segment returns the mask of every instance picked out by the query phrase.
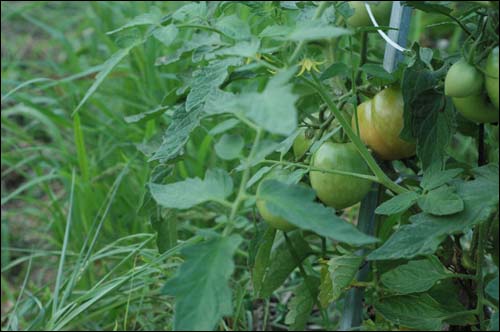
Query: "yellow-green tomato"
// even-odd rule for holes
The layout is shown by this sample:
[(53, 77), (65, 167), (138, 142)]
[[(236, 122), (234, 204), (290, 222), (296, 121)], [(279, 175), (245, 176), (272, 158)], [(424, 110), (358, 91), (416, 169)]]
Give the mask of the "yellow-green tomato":
[[(352, 27), (360, 27), (373, 26), (367, 11), (365, 5), (365, 1), (353, 1), (349, 1), (349, 4), (354, 11), (353, 15), (347, 19), (347, 24)], [(366, 1), (370, 6), (373, 14), (377, 21), (380, 26), (387, 26), (389, 23), (391, 13), (392, 5), (392, 1)]]
[(459, 112), (467, 119), (473, 122), (478, 123), (485, 123), (498, 122), (499, 118), (499, 112), (497, 108), (492, 104), (488, 101), (487, 97), (483, 94), (479, 94), (462, 98), (452, 98), (453, 103), (458, 112)]
[(445, 95), (452, 97), (457, 97), (461, 98), (479, 94), (482, 92), (484, 80), (482, 73), (472, 65), (468, 63), (465, 59), (461, 59), (451, 66), (447, 73), (445, 80)]
[[(342, 209), (353, 205), (360, 201), (369, 191), (371, 187), (371, 181), (353, 176), (329, 173), (318, 171), (310, 171), (310, 178), (311, 185), (320, 200), (327, 205), (336, 209)], [(369, 175), (370, 173), (368, 166), (358, 152), (353, 143), (344, 143), (324, 142), (313, 156), (312, 167), (317, 168)]]
[(485, 70), (486, 72), (485, 83), (487, 92), (489, 97), (491, 101), (498, 110), (499, 108), (499, 48), (498, 46), (493, 49), (488, 57)]
[[(415, 144), (402, 140), (399, 136), (403, 127), (403, 121), (404, 103), (402, 93), (398, 88), (391, 87), (385, 89), (380, 92), (371, 100), (363, 103), (358, 106), (357, 115), (360, 132), (360, 137), (382, 160), (395, 160), (413, 156), (416, 152), (416, 148)], [(352, 128), (356, 128), (355, 116), (352, 120)]]

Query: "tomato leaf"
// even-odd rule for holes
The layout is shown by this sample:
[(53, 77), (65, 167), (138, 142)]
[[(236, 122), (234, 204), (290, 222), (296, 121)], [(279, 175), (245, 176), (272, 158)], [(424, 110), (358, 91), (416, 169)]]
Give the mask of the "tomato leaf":
[[(292, 271), (297, 267), (297, 262), (290, 252), (289, 247), (282, 236), (276, 243), (275, 248), (272, 249), (271, 257), (268, 262), (269, 264), (266, 268), (266, 272), (259, 295), (260, 298), (267, 298), (279, 287), (283, 284)], [(299, 256), (298, 258), (300, 262), (306, 258), (312, 251), (308, 243), (303, 238), (299, 230), (289, 233), (289, 238), (295, 250)]]
[(276, 229), (272, 227), (266, 227), (264, 231), (258, 233), (254, 240), (253, 246), (256, 250), (255, 255), (252, 262), (249, 262), (252, 269), (252, 278), (255, 295), (259, 294), (262, 288), (266, 270), (268, 268), (271, 252), (272, 247), (276, 234)]
[(350, 68), (345, 64), (341, 62), (338, 62), (333, 64), (329, 67), (322, 73), (320, 78), (321, 80), (325, 80), (336, 76), (340, 76), (344, 77), (350, 74)]
[(217, 156), (224, 160), (231, 160), (235, 159), (239, 157), (244, 146), (244, 139), (240, 135), (224, 134), (214, 146)]
[(486, 292), (489, 296), (497, 301), (499, 300), (499, 276), (497, 271), (497, 274), (495, 278), (489, 282), (485, 290)]
[(294, 288), (294, 296), (288, 304), (288, 312), (285, 318), (285, 322), (289, 327), (289, 331), (304, 331), (305, 329), (315, 302), (313, 298), (317, 296), (319, 279), (314, 277), (309, 277), (307, 281), (312, 288), (313, 293), (312, 296), (305, 279), (298, 287)]
[(375, 308), (379, 314), (388, 320), (397, 325), (424, 331), (437, 331), (441, 330), (444, 320), (456, 311), (451, 311), (437, 302), (428, 293), (419, 293), (419, 294), (385, 297), (375, 304)]
[[(434, 164), (428, 168), (426, 172), (424, 172), (422, 180), (420, 185), (423, 189), (428, 191), (439, 187), (447, 183), (464, 171), (461, 169), (456, 169), (440, 170), (438, 164)], [(438, 169), (434, 168), (438, 166)]]
[(415, 204), (419, 197), (418, 193), (411, 191), (412, 192), (407, 192), (396, 196), (378, 206), (375, 212), (382, 215), (390, 215), (394, 214), (401, 213), (407, 210), (414, 204)]
[(198, 126), (203, 115), (201, 109), (197, 109), (191, 112), (186, 112), (184, 105), (182, 105), (175, 110), (171, 123), (165, 132), (163, 141), (157, 150), (149, 160), (150, 161), (159, 160), (163, 162), (166, 162), (180, 155), (184, 146), (187, 142), (192, 131)]
[(353, 245), (363, 245), (377, 242), (377, 239), (360, 232), (357, 228), (341, 219), (334, 214), (332, 209), (329, 209), (318, 203), (314, 203), (315, 193), (312, 189), (301, 185), (287, 184), (274, 180), (267, 180), (261, 183), (260, 188), (259, 199), (265, 201), (266, 207), (271, 214), (282, 217), (292, 224), (305, 230), (310, 230), (315, 232), (320, 235)]
[(464, 208), (461, 212), (445, 216), (435, 216), (424, 212), (410, 217), (411, 224), (402, 226), (380, 247), (368, 255), (368, 260), (381, 260), (405, 258), (409, 259), (419, 255), (433, 255), (440, 243), (449, 235), (459, 233), (485, 221), (498, 209), (499, 193), (498, 165), (491, 164), (475, 169), (476, 178), (471, 181), (458, 181), (454, 183), (457, 189), (457, 193), (464, 202)]
[(434, 215), (440, 216), (453, 214), (462, 211), (464, 208), (464, 203), (460, 196), (455, 193), (455, 189), (453, 187), (444, 185), (429, 192), (425, 195), (421, 196), (418, 200), (418, 204), (421, 209), (425, 212)]
[(192, 245), (186, 248), (182, 252), (186, 259), (177, 272), (175, 276), (168, 280), (163, 287), (163, 293), (176, 297), (174, 325), (174, 329), (191, 331), (212, 330), (221, 318), (232, 313), (232, 293), (228, 283), (234, 269), (233, 255), (243, 239), (238, 235), (233, 235), (229, 237), (215, 237), (203, 243)]
[(385, 287), (396, 293), (405, 294), (424, 292), (432, 288), (437, 281), (447, 278), (451, 275), (434, 255), (426, 259), (411, 261), (406, 264), (400, 266), (385, 273), (381, 276), (381, 280)]
[(332, 285), (332, 290), (330, 302), (335, 301), (348, 289), (355, 277), (362, 262), (363, 262), (364, 258), (360, 256), (354, 255), (343, 255), (331, 258), (328, 263), (328, 270), (330, 278)]
[(333, 287), (332, 278), (331, 278), (328, 265), (323, 265), (320, 272), (321, 281), (320, 284), (318, 298), (322, 308), (327, 308), (332, 300), (333, 296)]
[(226, 171), (221, 169), (216, 169), (212, 170), (207, 170), (204, 181), (198, 178), (190, 178), (183, 181), (165, 185), (152, 183), (150, 185), (150, 192), (157, 203), (163, 207), (181, 209), (187, 209), (207, 201), (219, 201), (223, 200), (231, 194), (233, 189), (233, 181)]

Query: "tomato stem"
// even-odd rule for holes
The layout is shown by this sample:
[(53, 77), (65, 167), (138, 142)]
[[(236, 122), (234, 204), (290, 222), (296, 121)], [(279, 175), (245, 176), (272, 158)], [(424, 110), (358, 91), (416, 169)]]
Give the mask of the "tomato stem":
[(246, 195), (246, 185), (249, 179), (250, 171), (250, 162), (253, 158), (255, 154), (259, 144), (262, 133), (262, 129), (256, 126), (256, 135), (250, 152), (246, 160), (246, 168), (244, 169), (237, 196), (232, 205), (228, 223), (223, 232), (223, 236), (226, 236), (230, 234), (233, 228), (236, 215), (241, 204), (244, 200)]

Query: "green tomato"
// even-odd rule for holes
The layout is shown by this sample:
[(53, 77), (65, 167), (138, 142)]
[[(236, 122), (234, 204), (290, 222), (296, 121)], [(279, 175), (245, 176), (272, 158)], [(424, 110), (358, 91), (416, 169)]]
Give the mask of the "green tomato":
[(482, 92), (484, 80), (482, 73), (473, 66), (468, 63), (465, 59), (461, 59), (450, 67), (445, 78), (445, 95), (452, 97), (457, 97), (461, 98), (479, 94)]
[(485, 70), (486, 72), (485, 82), (486, 88), (487, 93), (490, 99), (496, 108), (499, 109), (499, 48), (498, 46), (493, 49), (488, 57)]
[[(373, 99), (358, 105), (357, 114), (361, 140), (367, 145), (383, 160), (395, 160), (405, 158), (412, 156), (416, 153), (416, 145), (399, 138), (400, 133), (403, 128), (403, 118), (404, 106), (403, 97), (399, 89), (393, 88), (387, 88), (380, 92)], [(352, 127), (356, 129), (356, 121), (353, 115), (352, 122)]]
[(459, 112), (467, 119), (473, 122), (478, 123), (483, 123), (498, 122), (499, 118), (499, 111), (488, 100), (484, 94), (480, 94), (462, 98), (452, 98), (453, 103), (458, 112)]
[[(371, 181), (347, 175), (319, 172), (321, 171), (310, 171), (310, 178), (311, 186), (315, 190), (318, 197), (323, 203), (336, 209), (342, 209), (353, 205), (358, 202), (370, 191), (371, 185)], [(353, 143), (344, 143), (324, 142), (313, 156), (312, 165), (318, 168), (356, 173), (369, 175), (370, 173), (368, 166), (359, 154)]]
[[(354, 11), (353, 15), (347, 19), (347, 24), (352, 27), (360, 27), (373, 26), (367, 11), (365, 7), (365, 1), (349, 1), (349, 4)], [(389, 23), (392, 7), (392, 1), (367, 1), (368, 5), (369, 3), (373, 14), (376, 19), (379, 26), (387, 26)]]
[(312, 145), (315, 132), (315, 130), (310, 128), (301, 128), (298, 135), (294, 141), (293, 146), (293, 151), (296, 158), (300, 158), (309, 148)]

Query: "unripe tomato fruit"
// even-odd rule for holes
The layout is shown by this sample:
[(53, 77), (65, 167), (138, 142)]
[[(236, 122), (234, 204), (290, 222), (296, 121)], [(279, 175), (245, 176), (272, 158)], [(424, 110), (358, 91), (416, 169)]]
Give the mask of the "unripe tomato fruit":
[[(349, 4), (354, 11), (353, 15), (347, 19), (347, 24), (352, 27), (360, 27), (373, 26), (367, 11), (365, 7), (365, 1), (349, 1)], [(389, 23), (392, 7), (392, 1), (367, 1), (370, 5), (373, 14), (376, 19), (379, 26), (387, 26)]]
[(451, 66), (447, 73), (445, 80), (445, 95), (452, 97), (458, 97), (462, 98), (468, 96), (480, 94), (482, 92), (484, 80), (482, 73), (472, 65), (469, 64), (465, 59), (461, 59)]
[[(373, 99), (358, 105), (357, 114), (361, 139), (367, 145), (383, 160), (395, 160), (409, 157), (414, 155), (416, 151), (415, 144), (405, 141), (399, 137), (400, 133), (403, 128), (403, 118), (404, 106), (402, 94), (398, 88), (387, 88), (375, 95)], [(356, 132), (356, 120), (354, 116), (352, 119), (352, 127)]]
[(488, 57), (485, 70), (486, 72), (485, 83), (487, 92), (489, 97), (491, 101), (498, 110), (499, 108), (499, 48), (498, 46), (493, 49)]
[(313, 138), (315, 133), (314, 129), (310, 128), (301, 128), (298, 135), (294, 141), (293, 146), (292, 146), (295, 157), (298, 158), (302, 156), (309, 148), (312, 144), (313, 142)]
[[(311, 185), (320, 200), (327, 205), (336, 209), (342, 209), (350, 206), (358, 202), (370, 191), (371, 185), (371, 181), (351, 176), (315, 171), (310, 171), (310, 178)], [(336, 143), (327, 141), (313, 154), (312, 165), (314, 167), (331, 170), (336, 170), (369, 175), (370, 173), (368, 166), (357, 151), (353, 143)]]
[(498, 122), (499, 118), (499, 112), (494, 105), (490, 103), (484, 94), (480, 94), (478, 95), (474, 95), (463, 98), (452, 98), (453, 103), (458, 112), (459, 112), (466, 118), (471, 121), (478, 123), (483, 123)]

